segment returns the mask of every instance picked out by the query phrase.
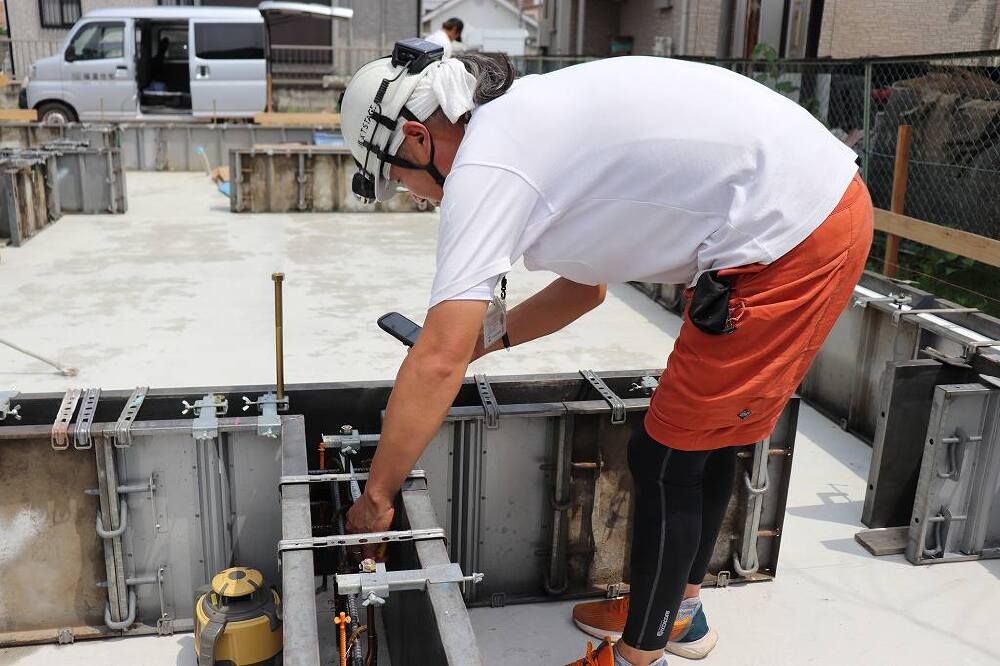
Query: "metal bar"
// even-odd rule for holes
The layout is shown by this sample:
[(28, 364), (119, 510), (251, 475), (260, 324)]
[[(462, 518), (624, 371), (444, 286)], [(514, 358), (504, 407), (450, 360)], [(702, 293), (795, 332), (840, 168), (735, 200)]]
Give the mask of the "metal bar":
[(898, 324), (902, 317), (925, 314), (942, 314), (946, 313), (950, 314), (969, 313), (979, 312), (979, 308), (967, 307), (955, 307), (953, 308), (930, 308), (902, 310), (893, 310), (891, 314), (892, 320), (894, 324)]
[(276, 363), (276, 393), (278, 402), (283, 400), (285, 391), (284, 382), (283, 349), (283, 326), (282, 303), (282, 283), (284, 278), (284, 274), (280, 272), (276, 272), (271, 275), (274, 283), (275, 329)]
[[(320, 664), (313, 553), (304, 550), (284, 553), (281, 560), (283, 628), (283, 655), (285, 664)], [(281, 476), (304, 475), (307, 471), (305, 423), (301, 415), (282, 417), (282, 433), (280, 448)], [(309, 488), (302, 485), (288, 487), (281, 495), (282, 538), (302, 538), (311, 535), (311, 522)]]
[(390, 591), (425, 590), (431, 585), (450, 583), (476, 583), (482, 580), (483, 575), (476, 573), (469, 575), (464, 575), (460, 566), (454, 563), (429, 566), (421, 569), (393, 571), (385, 571), (384, 575), (360, 573), (356, 574), (339, 574), (335, 577), (337, 594), (346, 595), (360, 595), (370, 582), (380, 583)]
[(79, 416), (75, 426), (74, 435), (74, 448), (81, 450), (91, 449), (93, 445), (91, 437), (91, 428), (101, 392), (100, 388), (89, 388), (84, 392)]
[(591, 370), (580, 370), (579, 373), (585, 379), (594, 387), (611, 408), (611, 420), (612, 424), (620, 425), (626, 423), (626, 411), (625, 404), (621, 398), (611, 390), (606, 383)]
[(477, 373), (474, 377), (476, 382), (477, 388), (483, 408), (485, 416), (485, 424), (488, 429), (499, 429), (499, 408), (492, 388), (486, 375)]
[[(369, 472), (355, 472), (353, 473), (336, 473), (282, 476), (279, 481), (279, 486), (331, 482), (337, 483), (368, 480), (369, 476)], [(414, 469), (408, 474), (407, 479), (426, 479), (426, 474), (424, 470)]]
[[(19, 346), (5, 339), (0, 339), (0, 344), (4, 345), (53, 367), (65, 376), (75, 376), (79, 373), (76, 368), (65, 366), (55, 361), (53, 361)], [(17, 224), (16, 220), (12, 220), (12, 229), (17, 229)], [(13, 245), (19, 245), (15, 241)]]
[(573, 427), (573, 418), (570, 414), (559, 418), (556, 426), (555, 449), (555, 475), (552, 493), (552, 526), (550, 536), (550, 555), (543, 586), (548, 594), (555, 595), (563, 593), (568, 588), (567, 561), (565, 550), (567, 532), (565, 511), (571, 503), (572, 498), (570, 490), (571, 476), (570, 472), (572, 440), (569, 432)]
[(68, 430), (78, 403), (82, 393), (80, 389), (73, 388), (66, 391), (58, 411), (56, 419), (52, 427), (51, 436), (51, 444), (53, 449), (58, 450), (64, 450), (69, 447)]
[(429, 528), (431, 529), (394, 531), (339, 535), (294, 539), (283, 539), (279, 542), (278, 553), (297, 550), (309, 550), (319, 548), (345, 546), (360, 546), (364, 545), (406, 541), (416, 541), (434, 539), (446, 539), (443, 528)]

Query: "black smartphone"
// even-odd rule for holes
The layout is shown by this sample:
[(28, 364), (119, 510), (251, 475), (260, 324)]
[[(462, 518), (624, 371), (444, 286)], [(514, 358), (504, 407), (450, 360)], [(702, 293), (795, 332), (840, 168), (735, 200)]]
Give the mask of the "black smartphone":
[(384, 315), (377, 320), (378, 326), (408, 347), (412, 347), (415, 343), (422, 328), (411, 320), (397, 312), (391, 312)]

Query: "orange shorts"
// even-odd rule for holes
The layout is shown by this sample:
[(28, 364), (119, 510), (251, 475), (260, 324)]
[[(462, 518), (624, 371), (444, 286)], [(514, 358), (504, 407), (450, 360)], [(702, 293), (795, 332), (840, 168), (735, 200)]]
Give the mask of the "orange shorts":
[(705, 450), (751, 443), (768, 437), (787, 402), (802, 379), (814, 357), (849, 300), (864, 267), (872, 239), (873, 209), (867, 188), (857, 175), (832, 213), (809, 237), (772, 264), (756, 264), (718, 271), (718, 276), (730, 279), (728, 318), (733, 331), (721, 334), (706, 333), (691, 322), (692, 288), (686, 291), (687, 304), (681, 330), (645, 419), (645, 427), (652, 438), (669, 447), (684, 450)]

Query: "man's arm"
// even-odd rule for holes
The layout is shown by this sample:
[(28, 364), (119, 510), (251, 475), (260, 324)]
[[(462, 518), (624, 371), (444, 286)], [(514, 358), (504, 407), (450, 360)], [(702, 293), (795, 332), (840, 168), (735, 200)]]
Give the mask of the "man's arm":
[[(585, 285), (560, 277), (531, 297), (511, 310), (508, 315), (508, 335), (512, 347), (550, 334), (563, 328), (602, 303), (606, 295), (606, 284)], [(475, 360), (490, 352), (503, 348), (503, 343), (499, 340), (489, 348), (484, 350), (481, 334), (477, 341), (472, 360)]]
[(388, 402), (385, 420), (364, 493), (348, 513), (348, 530), (352, 532), (387, 530), (391, 522), (393, 499), (418, 458), (438, 430), (454, 400), (468, 367), (488, 304), (484, 301), (455, 300), (442, 302), (429, 311), (417, 341), (402, 363)]
[[(429, 311), (418, 340), (400, 367), (387, 407), (385, 422), (363, 495), (347, 513), (347, 529), (351, 532), (385, 531), (392, 522), (394, 497), (411, 469), (439, 428), (453, 402), (474, 354), (483, 355), (481, 326), (488, 305), (486, 301), (457, 300), (440, 303)], [(512, 310), (508, 318), (509, 335), (514, 345), (549, 334), (562, 328), (602, 302), (606, 290), (604, 285), (588, 286), (560, 278)]]

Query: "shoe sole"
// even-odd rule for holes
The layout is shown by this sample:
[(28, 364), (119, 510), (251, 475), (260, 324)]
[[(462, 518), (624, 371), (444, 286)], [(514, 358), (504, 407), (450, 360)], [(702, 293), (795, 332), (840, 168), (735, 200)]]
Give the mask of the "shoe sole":
[(598, 629), (585, 624), (575, 619), (574, 620), (574, 624), (581, 630), (591, 636), (603, 641), (607, 638), (610, 638), (612, 642), (617, 642), (621, 637), (622, 633)]
[(688, 642), (668, 642), (666, 649), (669, 653), (688, 659), (703, 659), (713, 650), (718, 641), (718, 632), (713, 628), (709, 628), (708, 633), (700, 639)]

